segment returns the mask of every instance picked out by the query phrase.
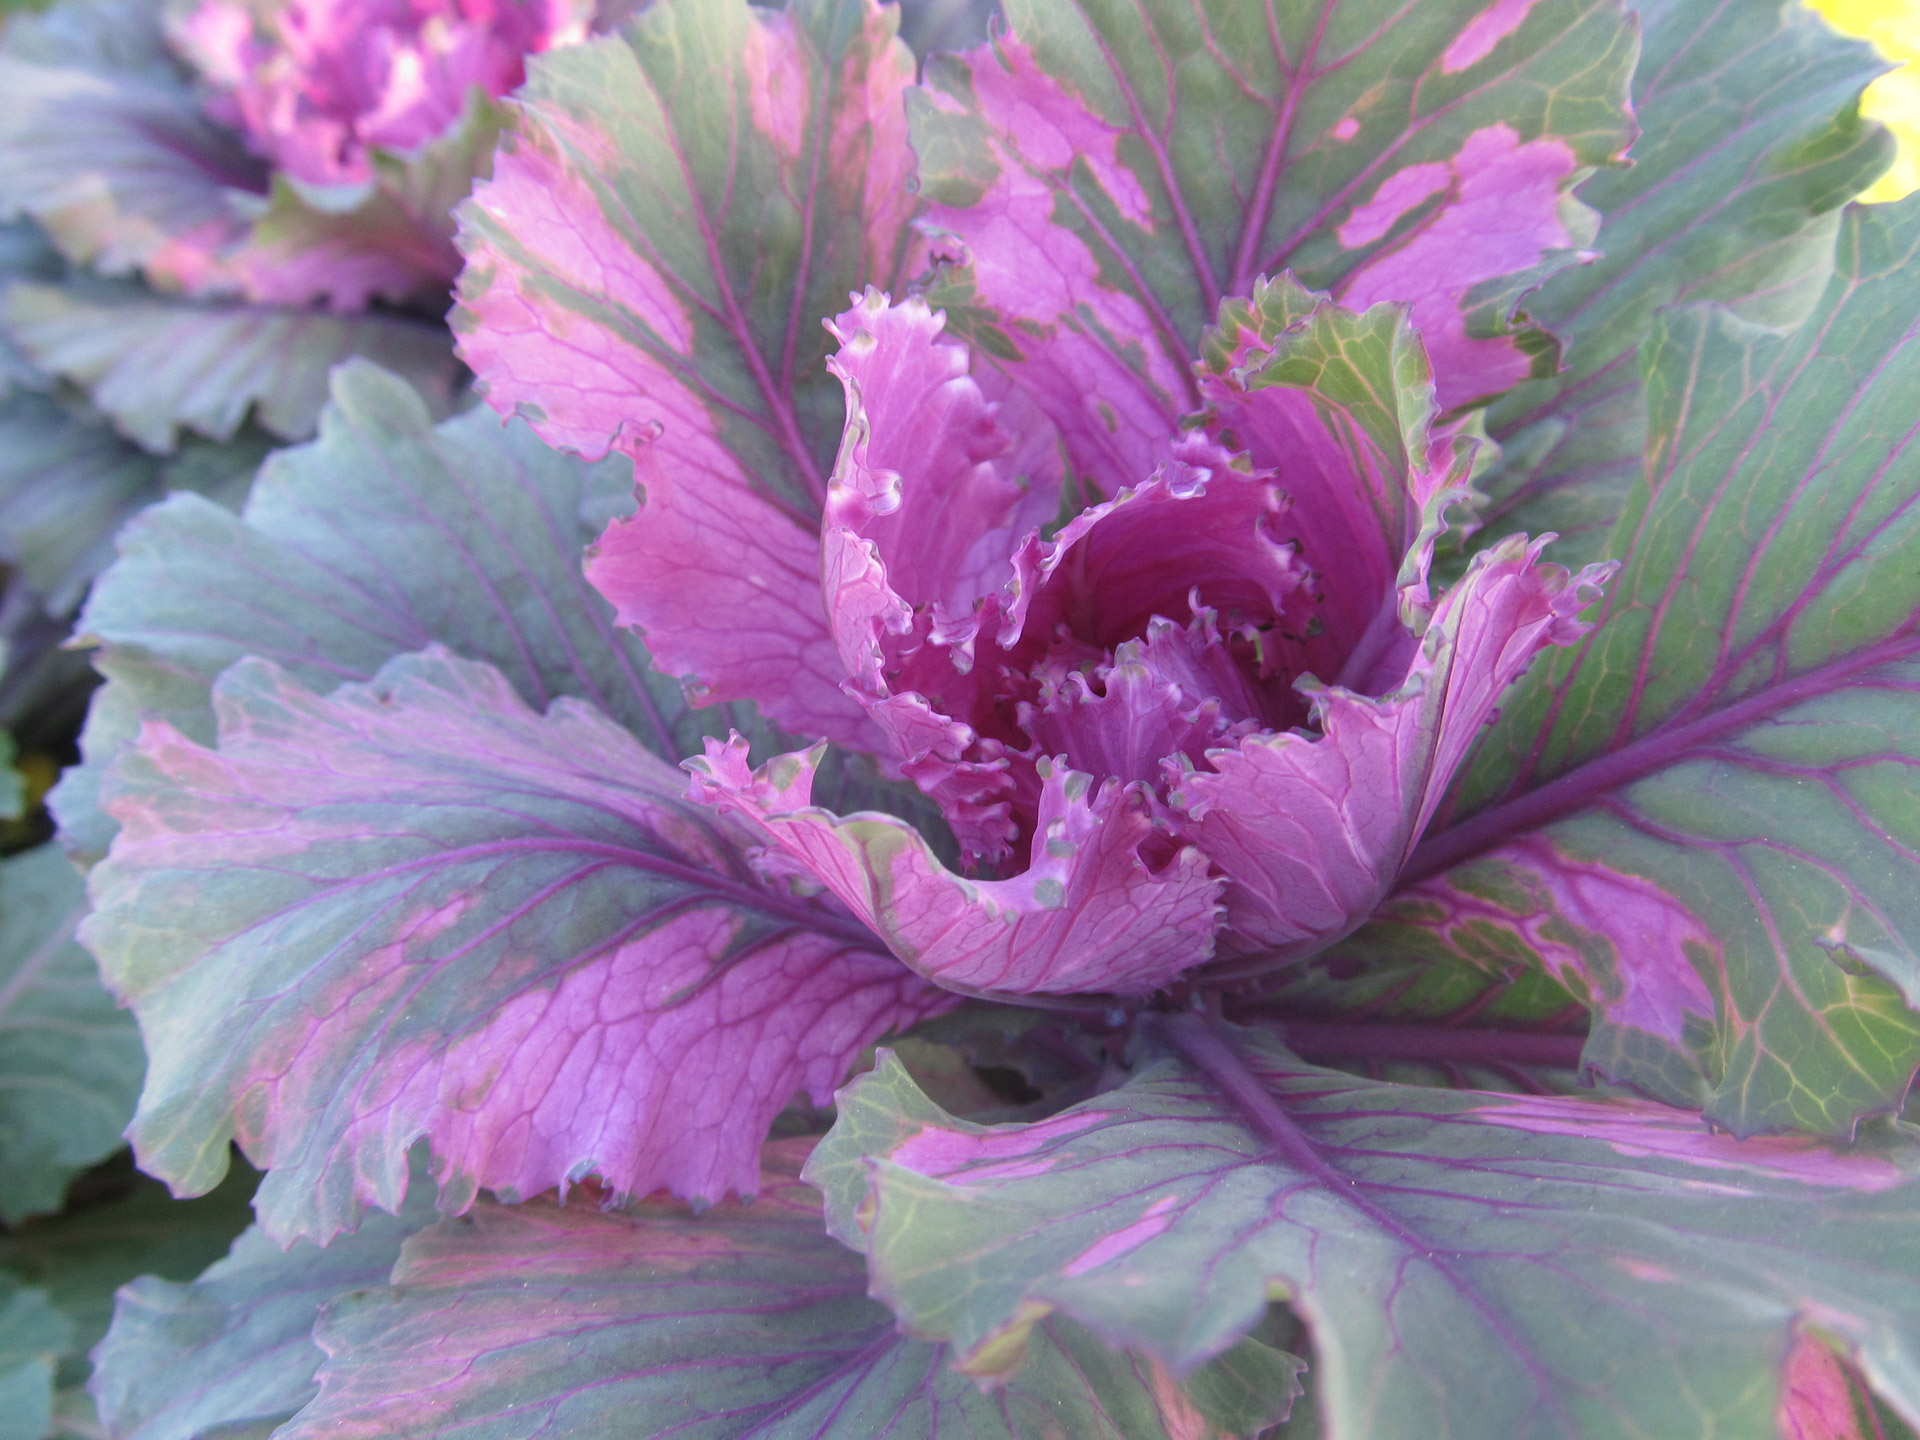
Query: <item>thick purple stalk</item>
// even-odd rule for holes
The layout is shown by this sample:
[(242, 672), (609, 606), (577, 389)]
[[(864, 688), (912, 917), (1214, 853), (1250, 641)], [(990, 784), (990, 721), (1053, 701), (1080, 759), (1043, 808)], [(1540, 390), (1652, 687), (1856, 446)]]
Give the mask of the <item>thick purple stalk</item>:
[(1412, 1061), (1442, 1064), (1535, 1065), (1569, 1069), (1577, 1068), (1585, 1039), (1579, 1035), (1451, 1028), (1418, 1025), (1286, 1019), (1281, 1026), (1287, 1046), (1306, 1059)]
[(1674, 764), (1691, 751), (1801, 702), (1818, 698), (1865, 671), (1920, 652), (1920, 636), (1906, 632), (1767, 689), (1690, 723), (1659, 729), (1626, 746), (1564, 774), (1540, 788), (1483, 811), (1419, 844), (1400, 877), (1404, 885), (1447, 871), (1512, 837), (1528, 833), (1587, 807), (1602, 796)]

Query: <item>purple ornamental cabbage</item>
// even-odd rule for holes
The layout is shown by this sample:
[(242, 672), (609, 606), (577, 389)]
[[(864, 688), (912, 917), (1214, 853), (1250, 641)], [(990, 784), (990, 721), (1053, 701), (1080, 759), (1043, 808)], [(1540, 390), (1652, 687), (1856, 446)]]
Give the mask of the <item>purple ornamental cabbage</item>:
[(584, 16), (560, 0), (294, 0), (265, 12), (226, 0), (204, 0), (175, 27), (176, 41), (212, 89), (208, 112), (245, 133), (249, 148), (295, 179), (313, 185), (363, 184), (373, 178), (370, 150), (415, 151), (437, 140), (458, 122), (473, 88), (494, 99), (520, 85), (526, 55), (584, 38)]
[[(1880, 1403), (1920, 1424), (1920, 1153), (1897, 1115), (1920, 1060), (1920, 868), (1913, 851), (1920, 468), (1913, 465), (1920, 210), (1833, 213), (1884, 158), (1850, 106), (1865, 71), (1785, 9), (1570, 1), (1018, 1), (988, 44), (918, 67), (875, 0), (659, 0), (618, 34), (531, 63), (508, 138), (461, 216), (460, 348), (491, 406), (435, 426), (407, 387), (364, 366), (342, 369), (320, 438), (270, 466), (243, 518), (179, 497), (136, 521), (83, 619), (110, 677), (58, 806), (70, 847), (97, 856), (81, 938), (141, 1025), (149, 1069), (130, 1135), (142, 1166), (187, 1194), (213, 1187), (235, 1141), (265, 1174), (255, 1234), (193, 1286), (125, 1293), (94, 1387), (115, 1440), (276, 1427), (283, 1440), (426, 1439), (469, 1427), (548, 1435), (1256, 1437), (1287, 1421), (1304, 1371), (1327, 1439), (1871, 1434)], [(1579, 559), (1548, 561), (1554, 522), (1569, 519)]]
[[(922, 974), (964, 992), (1151, 992), (1224, 949), (1286, 963), (1341, 939), (1383, 899), (1500, 694), (1542, 646), (1575, 641), (1604, 570), (1571, 579), (1520, 536), (1487, 551), (1445, 595), (1429, 587), (1432, 553), (1453, 507), (1470, 508), (1476, 443), (1428, 414), (1395, 415), (1358, 445), (1300, 389), (1268, 378), (1279, 330), (1343, 325), (1287, 280), (1270, 287), (1249, 272), (1210, 333), (1205, 366), (1137, 294), (1107, 286), (1087, 248), (1051, 220), (1051, 170), (1086, 164), (1138, 219), (1152, 208), (1109, 126), (1045, 73), (1018, 35), (1006, 34), (955, 62), (967, 85), (916, 90), (914, 99), (949, 114), (971, 105), (1000, 162), (988, 193), (966, 208), (935, 202), (918, 222), (920, 259), (965, 266), (976, 297), (1030, 326), (1019, 364), (976, 363), (923, 301), (868, 296), (833, 323), (848, 419), (831, 476), (796, 465), (811, 496), (779, 497), (727, 455), (711, 400), (618, 332), (580, 338), (515, 276), (525, 260), (475, 238), (463, 352), (502, 413), (526, 412), (550, 442), (599, 454), (612, 442), (635, 458), (644, 505), (590, 554), (589, 577), (699, 698), (754, 700), (788, 729), (871, 752), (938, 802), (976, 878), (951, 873), (909, 825), (832, 818), (808, 805), (814, 759), (789, 755), (751, 779), (738, 743), (697, 766), (696, 795), (753, 821), (788, 862), (833, 892)], [(1431, 410), (1501, 391), (1537, 368), (1538, 336), (1468, 335), (1475, 287), (1570, 258), (1592, 222), (1567, 193), (1582, 161), (1568, 141), (1495, 123), (1473, 129), (1450, 159), (1406, 166), (1377, 183), (1337, 228), (1340, 243), (1367, 257), (1337, 287), (1349, 307), (1398, 300), (1402, 307), (1356, 318), (1395, 347), (1396, 380)], [(668, 344), (686, 344), (692, 318), (673, 278), (603, 223), (569, 156), (604, 142), (565, 131), (556, 154), (517, 148), (474, 202), (569, 277), (644, 316)], [(911, 237), (902, 181), (913, 163), (883, 99), (900, 80), (861, 94), (871, 154), (858, 198), (870, 264), (894, 264)], [(753, 121), (797, 148), (798, 101), (771, 74), (752, 82)], [(1466, 69), (1519, 17), (1495, 17), (1458, 37), (1442, 63)], [(1058, 319), (1090, 305), (1145, 361)], [(747, 577), (729, 576), (740, 545), (755, 555)]]
[(443, 408), (461, 381), (442, 316), (459, 263), (451, 211), (488, 167), (504, 113), (500, 99), (522, 80), (526, 55), (583, 38), (588, 11), (565, 4), (344, 4), (172, 5), (163, 0), (67, 0), (44, 14), (15, 14), (0, 42), (0, 218), (35, 221), (71, 268), (11, 277), (0, 289), (0, 333), (44, 381), (71, 383), (124, 436), (149, 452), (172, 453), (186, 431), (222, 443), (242, 438), (232, 466), (242, 473), (258, 461), (259, 440), (311, 437), (332, 365), (358, 354), (406, 375)]
[[(1148, 476), (1096, 470), (1082, 482), (1109, 500), (1063, 511), (1056, 433), (1036, 407), (992, 404), (936, 311), (872, 293), (833, 323), (849, 421), (824, 511), (823, 598), (850, 691), (887, 742), (887, 757), (939, 802), (969, 861), (998, 868), (1004, 879), (960, 881), (904, 823), (840, 819), (808, 803), (816, 753), (781, 756), (750, 775), (739, 738), (695, 763), (697, 796), (752, 819), (777, 849), (832, 891), (924, 976), (969, 993), (1109, 991), (1145, 995), (1225, 950), (1236, 974), (1301, 960), (1349, 934), (1384, 898), (1500, 696), (1545, 646), (1572, 644), (1611, 566), (1590, 566), (1577, 577), (1538, 559), (1542, 543), (1514, 536), (1476, 555), (1462, 578), (1436, 595), (1430, 573), (1448, 507), (1467, 504), (1475, 444), (1448, 427), (1415, 427), (1406, 469), (1339, 434), (1299, 393), (1261, 379), (1279, 357), (1253, 316), (1274, 301), (1264, 285), (1213, 339), (1200, 423), (1159, 437), (1160, 462)], [(623, 609), (646, 607), (645, 514), (611, 531), (588, 572)], [(1291, 294), (1309, 328), (1333, 307)], [(1154, 415), (1121, 414), (1122, 429), (1149, 435)]]
[[(238, 130), (246, 147), (294, 185), (278, 202), (283, 220), (250, 227), (238, 214), (230, 224), (180, 238), (146, 265), (149, 276), (196, 294), (240, 294), (253, 301), (298, 305), (323, 297), (334, 311), (359, 310), (375, 297), (402, 302), (449, 285), (459, 268), (445, 203), (458, 199), (485, 158), (485, 144), (455, 139), (464, 127), (490, 136), (489, 103), (521, 83), (526, 55), (585, 38), (587, 13), (567, 0), (400, 0), (396, 3), (288, 0), (265, 9), (207, 0), (170, 27), (172, 41), (205, 82), (209, 116)], [(291, 219), (306, 209), (299, 187), (312, 187), (320, 211), (359, 212), (357, 227)], [(452, 144), (448, 157), (435, 161), (430, 151)], [(409, 177), (407, 156), (423, 174)]]
[(47, 227), (71, 260), (117, 274), (136, 269), (159, 291), (357, 313), (374, 301), (436, 303), (460, 269), (449, 212), (485, 171), (501, 117), (497, 101), (522, 81), (526, 55), (584, 39), (591, 10), (567, 0), (402, 0), (393, 4), (292, 0), (247, 6), (216, 0), (163, 13), (158, 2), (99, 0), (100, 14), (81, 14), (68, 24), (131, 32), (90, 52), (66, 53), (59, 38), (0, 57), (16, 106), (0, 126), (0, 211), (24, 211)]

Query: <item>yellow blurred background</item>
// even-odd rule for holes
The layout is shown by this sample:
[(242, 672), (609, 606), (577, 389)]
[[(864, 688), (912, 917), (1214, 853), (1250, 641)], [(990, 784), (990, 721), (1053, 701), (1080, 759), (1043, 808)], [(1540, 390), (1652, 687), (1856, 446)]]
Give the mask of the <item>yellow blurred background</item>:
[(1920, 188), (1920, 64), (1911, 63), (1920, 60), (1920, 0), (1807, 0), (1808, 5), (1841, 32), (1872, 42), (1885, 58), (1904, 67), (1878, 79), (1866, 91), (1861, 102), (1862, 113), (1887, 125), (1899, 141), (1899, 151), (1892, 169), (1859, 199), (1874, 202), (1898, 199)]

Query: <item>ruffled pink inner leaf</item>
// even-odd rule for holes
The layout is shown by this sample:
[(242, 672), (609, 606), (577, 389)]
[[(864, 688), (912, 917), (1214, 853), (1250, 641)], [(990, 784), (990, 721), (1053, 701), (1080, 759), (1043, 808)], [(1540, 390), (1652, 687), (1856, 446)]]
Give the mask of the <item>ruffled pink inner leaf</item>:
[(1211, 767), (1179, 775), (1171, 793), (1182, 836), (1201, 847), (1234, 882), (1227, 899), (1235, 931), (1281, 958), (1317, 950), (1355, 927), (1384, 899), (1482, 726), (1493, 716), (1501, 695), (1545, 646), (1571, 644), (1589, 630), (1577, 614), (1594, 600), (1611, 567), (1591, 567), (1577, 576), (1537, 560), (1541, 545), (1517, 536), (1476, 557), (1466, 577), (1444, 595), (1398, 687), (1376, 698), (1333, 686), (1312, 694), (1318, 733), (1257, 734), (1207, 757)]
[(826, 886), (920, 975), (964, 993), (1111, 992), (1138, 994), (1158, 988), (1212, 954), (1219, 888), (1199, 851), (1168, 846), (1132, 789), (1112, 783), (1096, 791), (1088, 775), (1043, 765), (1043, 790), (1028, 866), (1005, 880), (969, 880), (946, 869), (914, 828), (890, 816), (869, 813), (840, 817), (810, 804), (811, 788), (821, 749), (779, 757), (754, 772), (746, 763), (746, 745), (736, 737), (731, 743), (709, 742), (706, 758), (688, 761), (695, 797), (746, 819), (803, 871)]
[(1249, 299), (1228, 301), (1203, 342), (1200, 379), (1209, 433), (1282, 479), (1291, 503), (1274, 528), (1306, 569), (1315, 573), (1316, 632), (1299, 640), (1298, 667), (1326, 679), (1362, 688), (1397, 627), (1402, 570), (1423, 529), (1452, 499), (1463, 503), (1474, 443), (1433, 422), (1433, 366), (1404, 306), (1382, 304), (1357, 315), (1285, 277), (1256, 286)]

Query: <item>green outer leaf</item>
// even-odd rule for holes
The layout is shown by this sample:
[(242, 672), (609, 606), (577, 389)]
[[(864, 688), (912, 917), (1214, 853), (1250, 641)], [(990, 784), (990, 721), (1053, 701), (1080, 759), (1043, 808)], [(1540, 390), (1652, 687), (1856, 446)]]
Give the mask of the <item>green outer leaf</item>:
[[(1037, 183), (1051, 190), (1058, 248), (1083, 250), (1113, 299), (1075, 314), (1003, 315), (990, 307), (955, 305), (953, 328), (991, 349), (1018, 348), (1022, 324), (1081, 328), (1111, 351), (1117, 369), (1150, 387), (1184, 369), (1194, 344), (1224, 299), (1249, 293), (1256, 278), (1289, 270), (1312, 290), (1336, 290), (1371, 260), (1390, 251), (1446, 204), (1445, 193), (1363, 242), (1343, 243), (1335, 232), (1397, 175), (1416, 165), (1447, 165), (1474, 131), (1502, 124), (1523, 144), (1547, 136), (1566, 143), (1576, 170), (1615, 162), (1633, 133), (1625, 96), (1639, 39), (1629, 14), (1604, 0), (1536, 0), (1514, 31), (1473, 63), (1455, 64), (1452, 47), (1485, 4), (1338, 0), (1264, 8), (1234, 0), (1149, 0), (1139, 4), (1006, 0), (1011, 29), (1049, 78), (1088, 112), (1086, 130), (1008, 138)], [(923, 191), (935, 205), (966, 209), (981, 203), (1001, 174), (988, 121), (964, 67), (935, 60), (909, 108)], [(1586, 207), (1563, 195), (1557, 209), (1568, 240), (1532, 266), (1456, 295), (1470, 336), (1514, 335), (1537, 373), (1550, 373), (1557, 347), (1511, 312), (1520, 295), (1577, 260), (1593, 224)], [(1105, 334), (1119, 314), (1139, 315), (1152, 333)], [(1171, 372), (1142, 356), (1156, 341)], [(971, 282), (961, 276), (951, 299), (961, 301)]]
[[(39, 227), (26, 220), (12, 223), (0, 223), (0, 287), (19, 279), (45, 280), (58, 278), (65, 267)], [(39, 373), (0, 328), (0, 399), (4, 399), (16, 388), (40, 389), (46, 386), (47, 378)]]
[(138, 1176), (132, 1193), (118, 1199), (85, 1206), (66, 1214), (39, 1218), (0, 1237), (0, 1270), (42, 1289), (72, 1327), (72, 1339), (61, 1356), (56, 1381), (65, 1390), (84, 1383), (91, 1370), (87, 1352), (105, 1335), (112, 1317), (116, 1289), (145, 1272), (173, 1281), (189, 1281), (221, 1256), (252, 1219), (249, 1200), (259, 1176), (237, 1165), (217, 1190), (196, 1200), (174, 1201), (159, 1182)]
[(1428, 918), (1413, 905), (1391, 901), (1366, 925), (1335, 948), (1281, 972), (1278, 986), (1232, 1008), (1237, 1020), (1278, 1025), (1291, 1049), (1312, 1061), (1382, 1080), (1503, 1091), (1575, 1090), (1588, 1008), (1541, 967), (1504, 944), (1451, 950), (1436, 944)]
[(226, 1440), (267, 1435), (299, 1410), (315, 1393), (314, 1373), (323, 1357), (310, 1338), (319, 1309), (336, 1296), (385, 1282), (405, 1238), (433, 1218), (433, 1185), (418, 1164), (400, 1215), (371, 1214), (357, 1230), (322, 1248), (302, 1240), (283, 1252), (252, 1227), (233, 1241), (230, 1253), (189, 1284), (145, 1276), (123, 1287), (116, 1298), (111, 1329), (94, 1353), (96, 1370), (91, 1386), (108, 1434), (116, 1440)]
[(43, 1440), (51, 1425), (53, 1397), (52, 1381), (55, 1358), (68, 1343), (70, 1332), (67, 1320), (52, 1308), (41, 1291), (20, 1287), (0, 1277), (0, 1440)]
[(657, 1200), (611, 1215), (587, 1203), (477, 1207), (467, 1218), (439, 1223), (406, 1242), (390, 1287), (344, 1297), (329, 1306), (315, 1334), (328, 1353), (319, 1396), (281, 1435), (284, 1440), (412, 1440), (479, 1433), (552, 1434), (587, 1440), (668, 1435), (765, 1440), (864, 1440), (873, 1436), (1137, 1440), (1258, 1434), (1287, 1413), (1297, 1361), (1251, 1341), (1184, 1390), (1161, 1367), (1106, 1352), (1077, 1325), (1055, 1322), (1039, 1327), (1029, 1365), (1009, 1384), (989, 1393), (944, 1366), (939, 1346), (896, 1333), (887, 1310), (866, 1297), (862, 1262), (821, 1232), (818, 1196), (793, 1180), (792, 1170), (811, 1140), (772, 1146), (761, 1197), (749, 1207), (726, 1203), (697, 1216)]
[[(1466, 1064), (1478, 1052), (1491, 1061), (1557, 1050), (1553, 1064), (1591, 1084), (1596, 1075), (1673, 1104), (1699, 1110), (1709, 1101), (1711, 1089), (1699, 1051), (1711, 1045), (1713, 999), (1690, 961), (1708, 961), (1718, 950), (1697, 919), (1663, 890), (1606, 866), (1579, 867), (1563, 849), (1511, 847), (1402, 892), (1324, 963), (1331, 971), (1358, 964), (1367, 980), (1314, 984), (1312, 971), (1270, 996), (1265, 1008), (1282, 1018), (1290, 1045), (1317, 1062), (1331, 1059), (1323, 1039), (1288, 1017), (1300, 1004), (1345, 1009), (1349, 997), (1363, 1008), (1426, 1011), (1437, 1001), (1452, 1000), (1457, 1014), (1524, 1027), (1526, 1039), (1504, 1030), (1455, 1045)], [(1367, 1042), (1360, 1054), (1392, 1054), (1372, 1026), (1359, 1026), (1351, 1038)], [(1449, 1049), (1434, 1036), (1426, 1047), (1443, 1055)], [(1511, 1007), (1508, 996), (1533, 1001)]]
[(12, 734), (0, 732), (0, 822), (13, 822), (23, 818), (27, 809), (28, 794), (26, 778), (16, 765), (18, 749)]
[(1258, 1319), (1275, 1290), (1285, 1294), (1314, 1330), (1317, 1402), (1328, 1440), (1423, 1440), (1430, 1436), (1663, 1440), (1771, 1434), (1782, 1363), (1800, 1320), (1836, 1340), (1904, 1416), (1920, 1416), (1920, 1146), (1891, 1125), (1848, 1154), (1800, 1138), (1740, 1141), (1707, 1132), (1688, 1114), (1643, 1102), (1590, 1102), (1372, 1084), (1305, 1065), (1254, 1032), (1219, 1032), (1189, 1016), (1167, 1026), (1191, 1060), (1146, 1055), (1130, 1083), (1033, 1125), (984, 1127), (939, 1116), (890, 1060), (841, 1094), (840, 1118), (809, 1172), (827, 1177), (832, 1224), (866, 1240), (874, 1289), (915, 1333), (948, 1339), (964, 1363), (999, 1374), (1015, 1363), (1026, 1328), (1051, 1313), (1075, 1318), (1111, 1344), (1139, 1347), (1178, 1367), (1217, 1353)]
[(48, 396), (26, 393), (0, 401), (0, 557), (15, 567), (53, 615), (72, 615), (92, 578), (112, 560), (112, 536), (128, 516), (161, 497), (163, 461), (122, 439), (98, 419), (81, 415)]
[(39, 368), (78, 384), (125, 434), (157, 453), (175, 449), (182, 426), (223, 441), (232, 437), (252, 411), (264, 428), (287, 441), (312, 435), (334, 365), (356, 355), (392, 367), (412, 380), (442, 413), (450, 404), (455, 372), (446, 333), (439, 327), (387, 316), (340, 316), (271, 307), (175, 299), (130, 285), (82, 281), (65, 285), (15, 284), (4, 297), (4, 320), (14, 340)]
[(145, 1065), (137, 1027), (104, 989), (91, 956), (74, 941), (74, 929), (87, 907), (82, 879), (56, 845), (46, 845), (0, 863), (0, 1217), (13, 1224), (26, 1215), (58, 1209), (72, 1175), (118, 1149), (138, 1097)]
[(1639, 0), (1645, 40), (1632, 91), (1639, 130), (1631, 167), (1597, 173), (1579, 193), (1602, 214), (1597, 262), (1556, 275), (1527, 303), (1530, 314), (1566, 342), (1566, 370), (1558, 377), (1525, 383), (1491, 407), (1488, 426), (1506, 450), (1505, 463), (1483, 483), (1494, 499), (1484, 536), (1558, 531), (1555, 559), (1571, 564), (1605, 557), (1607, 537), (1637, 476), (1645, 434), (1645, 396), (1633, 358), (1658, 306), (1717, 299), (1760, 324), (1793, 325), (1818, 301), (1830, 276), (1843, 203), (1873, 181), (1892, 159), (1892, 140), (1879, 126), (1861, 123), (1853, 106), (1860, 88), (1884, 67), (1866, 44), (1838, 37), (1796, 0), (1745, 0), (1735, 5)]
[(525, 427), (476, 411), (436, 426), (407, 384), (364, 363), (337, 370), (318, 440), (269, 459), (242, 519), (196, 497), (178, 496), (142, 515), (121, 537), (122, 560), (101, 578), (77, 627), (80, 636), (104, 645), (95, 662), (110, 682), (97, 697), (81, 741), (86, 764), (68, 772), (51, 798), (66, 846), (88, 861), (104, 853), (114, 827), (93, 804), (102, 770), (146, 713), (158, 714), (203, 743), (214, 739), (208, 691), (215, 676), (245, 654), (272, 659), (312, 688), (369, 678), (387, 659), (437, 641), (501, 668), (523, 697), (542, 708), (557, 694), (587, 698), (670, 759), (698, 748), (702, 735), (726, 733), (726, 711), (690, 712), (677, 685), (653, 672), (638, 641), (614, 629), (610, 608), (579, 574), (580, 550), (630, 483), (630, 466), (618, 458), (590, 467), (546, 449)]
[(1710, 940), (1706, 953), (1683, 953), (1678, 943), (1657, 963), (1696, 969), (1718, 1013), (1694, 1049), (1708, 1091), (1707, 1116), (1741, 1134), (1798, 1127), (1844, 1136), (1862, 1115), (1896, 1109), (1920, 1060), (1920, 868), (1913, 825), (1919, 811), (1920, 575), (1907, 557), (1920, 537), (1920, 450), (1912, 400), (1920, 380), (1920, 291), (1913, 279), (1920, 242), (1920, 201), (1850, 210), (1841, 230), (1838, 273), (1811, 317), (1794, 333), (1779, 337), (1708, 306), (1663, 315), (1643, 353), (1652, 411), (1647, 469), (1611, 542), (1626, 558), (1591, 637), (1540, 665), (1512, 690), (1454, 797), (1451, 828), (1429, 832), (1409, 873), (1430, 876), (1479, 855), (1501, 865), (1501, 842), (1534, 831), (1577, 864), (1601, 864), (1665, 889)]

